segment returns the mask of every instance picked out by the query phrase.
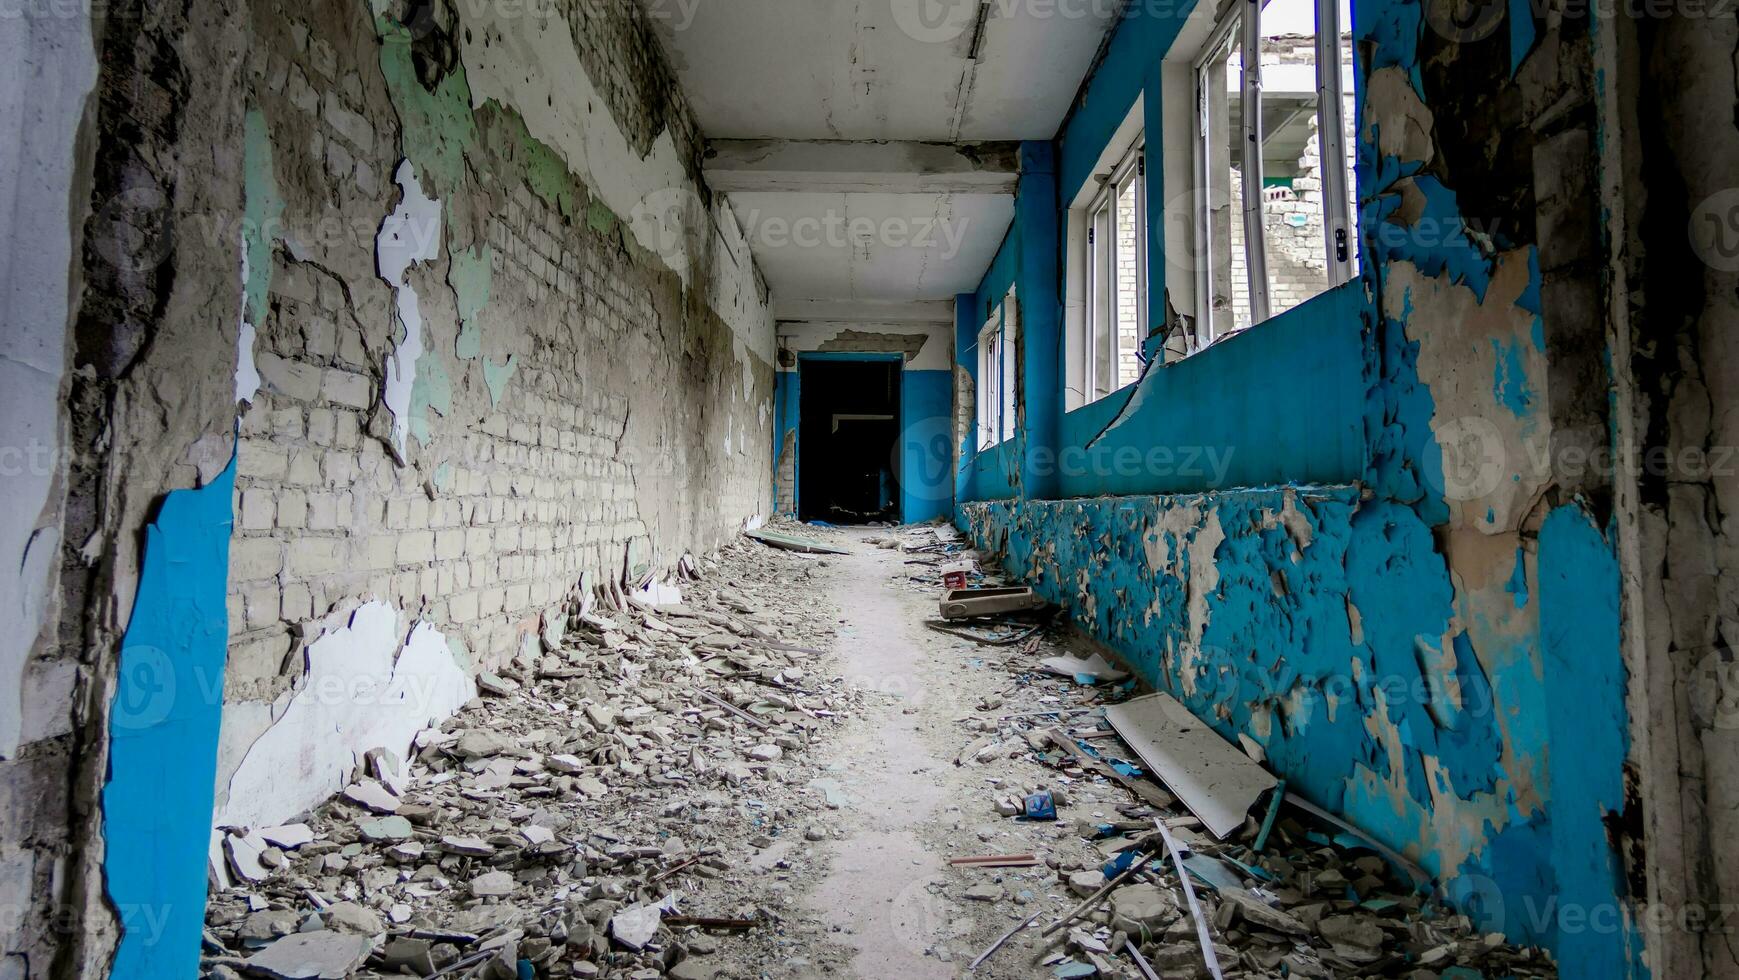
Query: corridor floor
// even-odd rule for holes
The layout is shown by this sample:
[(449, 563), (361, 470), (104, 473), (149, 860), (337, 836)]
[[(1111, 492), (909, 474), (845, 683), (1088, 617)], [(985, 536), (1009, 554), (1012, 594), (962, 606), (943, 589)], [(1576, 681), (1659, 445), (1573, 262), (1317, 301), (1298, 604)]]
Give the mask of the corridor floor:
[[(846, 555), (804, 555), (745, 540), (693, 564), (678, 596), (653, 592), (570, 612), (569, 629), (544, 629), (535, 649), (481, 680), (483, 695), (440, 729), (423, 733), (415, 759), (370, 758), (341, 796), (284, 828), (233, 828), (221, 849), (234, 887), (213, 893), (208, 914), (206, 976), (703, 977), (953, 977), (1024, 922), (973, 976), (1209, 976), (1194, 917), (1153, 824), (1158, 817), (1200, 862), (1196, 886), (1223, 976), (1551, 976), (1547, 960), (1482, 935), (1468, 919), (1439, 912), (1370, 851), (1343, 846), (1284, 811), (1262, 856), (1251, 851), (1257, 821), (1218, 843), (1179, 805), (1160, 810), (1111, 779), (1087, 756), (1133, 757), (1102, 729), (1098, 707), (1137, 692), (1041, 673), (1042, 657), (1095, 652), (1082, 637), (1058, 626), (1010, 644), (986, 644), (935, 630), (939, 561), (968, 553), (951, 528), (795, 529), (846, 550)], [(1102, 867), (1129, 847), (1152, 847), (1153, 860), (1079, 919), (1045, 932), (1107, 882)], [(1054, 794), (1056, 821), (1018, 820), (1019, 800), (1037, 791)], [(950, 858), (1032, 854), (1025, 867), (952, 867)], [(1080, 752), (1066, 752), (1050, 732), (1068, 731)]]

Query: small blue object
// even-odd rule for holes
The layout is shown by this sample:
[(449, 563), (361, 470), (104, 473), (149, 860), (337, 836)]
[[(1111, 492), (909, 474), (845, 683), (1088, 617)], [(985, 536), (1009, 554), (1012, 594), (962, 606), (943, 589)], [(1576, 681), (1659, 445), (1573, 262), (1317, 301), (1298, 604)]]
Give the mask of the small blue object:
[(1059, 964), (1053, 971), (1054, 976), (1063, 980), (1070, 978), (1086, 978), (1094, 976), (1097, 972), (1097, 968), (1088, 963), (1081, 962), (1071, 959)]
[(1109, 763), (1113, 769), (1122, 775), (1129, 778), (1138, 778), (1142, 776), (1142, 770), (1135, 766), (1126, 762), (1113, 760)]
[(535, 971), (533, 963), (527, 959), (520, 959), (517, 963), (517, 970), (518, 980), (535, 980)]
[(1096, 686), (1099, 682), (1099, 678), (1097, 674), (1086, 672), (1081, 672), (1074, 675), (1074, 680), (1078, 685), (1087, 687)]
[(1053, 821), (1057, 819), (1057, 815), (1053, 796), (1048, 792), (1041, 792), (1024, 798), (1024, 819), (1036, 821)]
[(1134, 848), (1120, 853), (1113, 859), (1103, 864), (1101, 870), (1105, 878), (1109, 880), (1126, 871), (1137, 859), (1139, 855)]

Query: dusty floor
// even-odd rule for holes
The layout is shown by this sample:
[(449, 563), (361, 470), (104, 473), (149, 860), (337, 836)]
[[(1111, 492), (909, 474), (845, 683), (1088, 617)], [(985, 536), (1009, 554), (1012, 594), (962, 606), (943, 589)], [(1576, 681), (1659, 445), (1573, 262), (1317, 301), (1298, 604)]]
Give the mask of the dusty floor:
[[(1165, 977), (1208, 976), (1194, 922), (1169, 861), (1155, 861), (1082, 919), (1040, 935), (1106, 881), (1100, 866), (1137, 844), (1152, 844), (1155, 818), (1223, 874), (1218, 888), (1197, 882), (1224, 976), (1548, 976), (1551, 964), (1434, 908), (1367, 850), (1343, 850), (1287, 814), (1264, 855), (1251, 851), (1255, 819), (1225, 843), (1210, 840), (1181, 806), (1156, 809), (1062, 746), (1128, 759), (1096, 709), (1134, 694), (1133, 685), (1091, 685), (1037, 671), (1042, 656), (1092, 653), (1091, 643), (1059, 626), (1017, 643), (988, 645), (935, 630), (938, 561), (970, 554), (950, 529), (797, 529), (849, 552), (808, 556), (745, 541), (698, 562), (677, 606), (638, 601), (571, 611), (570, 630), (545, 631), (542, 656), (520, 659), (403, 764), (378, 759), (347, 793), (286, 828), (235, 828), (225, 847), (237, 884), (210, 901), (207, 976), (314, 976), (915, 978), (959, 976), (1000, 937), (1026, 922), (973, 976), (1144, 977), (1137, 955)], [(1012, 816), (1018, 798), (1040, 790), (1056, 795), (1058, 820), (1029, 822)], [(1034, 855), (1027, 868), (950, 867), (951, 857)]]

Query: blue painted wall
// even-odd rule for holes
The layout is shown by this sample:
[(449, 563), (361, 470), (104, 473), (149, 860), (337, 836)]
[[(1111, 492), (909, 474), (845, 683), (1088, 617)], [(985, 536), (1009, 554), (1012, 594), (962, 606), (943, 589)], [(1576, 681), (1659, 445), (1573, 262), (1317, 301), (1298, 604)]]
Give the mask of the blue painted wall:
[[(1016, 218), (976, 291), (956, 298), (956, 364), (966, 369), (976, 388), (978, 377), (977, 334), (988, 319), (991, 311), (1004, 301), (1020, 272), (1022, 224), (1018, 208)], [(976, 426), (968, 428), (959, 448), (956, 485), (958, 501), (1009, 499), (1015, 497), (1020, 483), (1020, 462), (1022, 455), (1018, 442), (1005, 442), (980, 453), (976, 447)]]
[[(1383, 154), (1380, 128), (1358, 126), (1361, 278), (1192, 358), (1154, 369), (1126, 392), (1057, 418), (1053, 439), (1020, 437), (1018, 465), (989, 453), (965, 461), (957, 520), (978, 542), (1228, 737), (1252, 737), (1291, 786), (1417, 860), (1438, 878), (1439, 893), (1488, 928), (1553, 949), (1566, 977), (1636, 976), (1639, 948), (1606, 826), (1622, 804), (1628, 746), (1613, 537), (1582, 500), (1505, 496), (1531, 478), (1525, 448), (1549, 436), (1537, 255), (1530, 246), (1500, 241), (1484, 252), (1453, 232), (1465, 225), (1454, 193), (1417, 162)], [(1141, 92), (1151, 141), (1161, 129), (1158, 64), (1182, 19), (1128, 18), (1057, 142), (1058, 220), (1044, 223), (1052, 264), (1060, 246), (1061, 211)], [(1416, 61), (1422, 21), (1418, 0), (1369, 0), (1356, 10), (1360, 93), (1370, 71), (1396, 72), (1423, 103)], [(960, 319), (963, 345), (983, 320), (984, 300), (1046, 276), (1045, 264), (999, 256)], [(1475, 433), (1496, 450), (1489, 488), (1468, 492), (1439, 441)], [(1032, 451), (1054, 444), (1059, 453), (1055, 487), (1035, 483)], [(1149, 271), (1153, 296), (1163, 296), (1163, 247), (1155, 221)], [(1147, 169), (1149, 201), (1167, 199), (1158, 160)], [(1018, 219), (1013, 249), (1030, 249), (1038, 222)], [(1061, 361), (1049, 336), (1022, 361)], [(991, 481), (996, 472), (1020, 474), (1002, 493)], [(1423, 218), (1434, 234), (1404, 233)]]
[(951, 472), (953, 423), (952, 410), (953, 380), (951, 371), (906, 369), (901, 376), (902, 456), (901, 488), (902, 496), (902, 519), (908, 523), (919, 523), (950, 516), (953, 508), (953, 476)]
[(1118, 494), (1194, 492), (1233, 487), (1352, 482), (1362, 475), (1364, 456), (1364, 284), (1353, 282), (1324, 294), (1254, 330), (1230, 338), (1188, 359), (1151, 367), (1137, 384), (1063, 416), (1057, 460), (1062, 498)]
[(220, 477), (202, 489), (169, 493), (147, 532), (138, 592), (123, 642), (110, 722), (109, 779), (102, 796), (107, 893), (121, 920), (124, 932), (110, 973), (117, 980), (149, 980), (197, 976), (205, 909), (207, 853), (213, 807), (228, 634), (226, 593), (235, 463), (233, 459)]

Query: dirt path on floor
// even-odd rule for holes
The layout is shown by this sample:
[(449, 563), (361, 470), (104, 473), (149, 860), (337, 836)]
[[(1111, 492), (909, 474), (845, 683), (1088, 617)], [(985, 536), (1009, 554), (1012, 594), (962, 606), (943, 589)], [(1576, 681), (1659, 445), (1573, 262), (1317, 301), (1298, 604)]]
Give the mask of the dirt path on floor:
[(853, 554), (833, 560), (825, 579), (832, 603), (842, 612), (835, 651), (848, 685), (872, 695), (871, 706), (828, 743), (820, 760), (843, 794), (835, 839), (829, 844), (829, 874), (803, 899), (857, 951), (852, 964), (856, 977), (950, 977), (956, 969), (927, 953), (946, 939), (950, 924), (929, 888), (940, 882), (945, 862), (923, 839), (958, 801), (961, 792), (951, 759), (937, 751), (938, 730), (969, 707), (959, 703), (937, 635), (921, 624), (935, 602), (904, 585), (903, 554), (863, 543), (870, 534), (857, 533)]
[[(822, 875), (797, 901), (815, 912), (837, 941), (854, 951), (851, 975), (861, 978), (937, 978), (961, 976), (972, 958), (1047, 898), (1062, 901), (1054, 870), (1044, 867), (1002, 872), (949, 868), (948, 858), (970, 854), (1033, 852), (1044, 856), (1057, 848), (1066, 823), (1029, 824), (1010, 821), (995, 810), (995, 799), (1053, 782), (1047, 769), (1008, 757), (1025, 753), (1018, 741), (995, 746), (993, 765), (957, 764), (962, 751), (988, 730), (1011, 680), (1005, 662), (1010, 648), (987, 648), (928, 629), (923, 623), (937, 616), (937, 588), (912, 584), (906, 553), (876, 546), (884, 531), (852, 531), (852, 554), (831, 559), (819, 577), (840, 616), (833, 656), (847, 686), (864, 693), (864, 710), (822, 744), (817, 760), (836, 787), (838, 807)], [(1025, 959), (1009, 956), (975, 971), (984, 977), (1031, 976), (1039, 969)], [(1067, 815), (1099, 817), (1108, 810), (1083, 797), (1074, 801)], [(985, 888), (997, 896), (984, 901)]]

